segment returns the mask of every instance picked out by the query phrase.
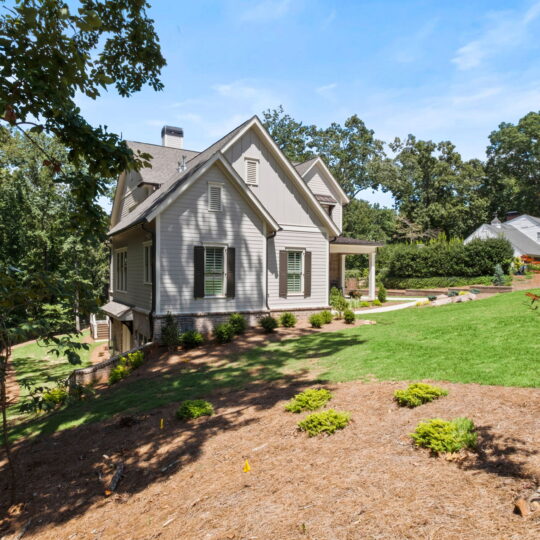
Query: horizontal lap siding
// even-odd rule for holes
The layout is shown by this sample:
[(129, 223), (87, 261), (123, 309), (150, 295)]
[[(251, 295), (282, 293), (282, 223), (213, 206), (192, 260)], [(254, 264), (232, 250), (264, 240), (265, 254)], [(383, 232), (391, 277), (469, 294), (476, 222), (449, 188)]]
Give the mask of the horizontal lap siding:
[[(314, 194), (325, 195), (331, 195), (337, 202), (340, 199), (339, 194), (336, 189), (327, 182), (323, 177), (322, 172), (317, 163), (304, 178), (308, 186)], [(341, 231), (342, 229), (342, 205), (338, 202), (333, 209), (331, 218)]]
[[(111, 286), (113, 290), (113, 299), (126, 304), (150, 310), (152, 306), (152, 285), (144, 283), (143, 244), (146, 240), (151, 240), (150, 234), (145, 232), (138, 228), (118, 236), (113, 239), (113, 249), (127, 246), (127, 292), (123, 293), (115, 290), (116, 284), (115, 280), (111, 280)], [(116, 257), (113, 250), (113, 274), (115, 277), (117, 271), (116, 266)]]
[[(328, 240), (317, 228), (312, 231), (279, 231), (274, 238), (269, 241), (268, 272), (269, 305), (271, 309), (303, 308), (328, 306)], [(283, 298), (279, 296), (279, 251), (288, 248), (300, 248), (312, 252), (312, 274), (311, 297), (294, 296)]]
[[(259, 310), (265, 308), (264, 247), (264, 238), (262, 221), (243, 197), (217, 166), (213, 166), (210, 170), (160, 214), (161, 247), (160, 272), (160, 313), (202, 313)], [(194, 298), (194, 246), (206, 243), (226, 244), (236, 249), (236, 298)], [(208, 212), (208, 182), (223, 182), (222, 212)]]

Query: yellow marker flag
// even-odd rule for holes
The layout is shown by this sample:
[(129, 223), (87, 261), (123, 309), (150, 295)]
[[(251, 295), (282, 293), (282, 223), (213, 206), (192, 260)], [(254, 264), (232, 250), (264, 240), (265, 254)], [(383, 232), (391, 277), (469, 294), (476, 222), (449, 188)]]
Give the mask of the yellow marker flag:
[(248, 472), (252, 469), (251, 468), (247, 459), (246, 458), (245, 463), (243, 468), (243, 472)]
[(163, 429), (164, 427), (164, 420), (165, 419), (161, 418), (160, 423), (160, 429)]

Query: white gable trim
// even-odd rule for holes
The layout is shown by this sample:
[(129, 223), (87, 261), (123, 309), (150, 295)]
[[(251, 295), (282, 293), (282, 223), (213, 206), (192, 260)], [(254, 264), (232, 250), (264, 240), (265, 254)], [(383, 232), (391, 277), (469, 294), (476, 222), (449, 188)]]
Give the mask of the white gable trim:
[(256, 128), (258, 134), (266, 143), (269, 148), (293, 181), (298, 189), (310, 203), (317, 216), (332, 234), (332, 236), (339, 236), (340, 231), (331, 219), (329, 215), (326, 213), (309, 188), (289, 161), (284, 155), (262, 124), (257, 116), (254, 116), (252, 120), (229, 141), (220, 151), (224, 153), (247, 132), (250, 128)]
[(303, 173), (302, 178), (304, 178), (317, 164), (320, 165), (323, 171), (327, 177), (334, 186), (338, 192), (341, 198), (340, 203), (343, 204), (349, 204), (350, 200), (341, 187), (326, 165), (323, 159), (319, 157), (317, 157), (307, 170)]
[(279, 231), (279, 226), (275, 219), (273, 218), (251, 191), (228, 162), (221, 152), (217, 152), (195, 173), (191, 177), (181, 184), (179, 188), (170, 193), (146, 218), (148, 222), (152, 221), (174, 202), (180, 196), (184, 193), (203, 175), (215, 164), (220, 165), (223, 170), (227, 173), (233, 181), (233, 185), (242, 193), (251, 205), (259, 214), (270, 225), (272, 230)]
[(118, 180), (114, 198), (112, 210), (111, 215), (111, 228), (115, 226), (119, 221), (120, 206), (124, 198), (123, 194), (125, 190), (125, 185), (127, 176), (127, 172), (123, 171), (120, 175)]

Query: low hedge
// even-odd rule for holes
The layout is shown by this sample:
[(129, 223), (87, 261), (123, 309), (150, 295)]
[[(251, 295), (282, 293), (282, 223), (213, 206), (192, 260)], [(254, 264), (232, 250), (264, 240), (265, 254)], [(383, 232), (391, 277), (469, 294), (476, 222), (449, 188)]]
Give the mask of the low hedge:
[[(445, 277), (437, 276), (433, 277), (415, 278), (386, 277), (384, 280), (385, 286), (390, 289), (421, 289), (438, 288), (457, 287), (471, 285), (483, 285), (492, 286), (493, 276), (488, 276), (465, 277), (455, 276), (449, 276)], [(511, 276), (506, 276), (506, 285), (511, 281)]]

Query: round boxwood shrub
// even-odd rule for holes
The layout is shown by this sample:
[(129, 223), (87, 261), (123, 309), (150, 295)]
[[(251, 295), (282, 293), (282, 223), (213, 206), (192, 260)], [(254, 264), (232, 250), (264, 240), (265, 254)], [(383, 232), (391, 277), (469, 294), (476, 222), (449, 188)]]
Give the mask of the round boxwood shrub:
[(277, 321), (274, 317), (270, 315), (262, 316), (259, 322), (261, 326), (265, 331), (265, 332), (269, 333), (273, 332), (278, 325)]
[(303, 420), (298, 423), (300, 430), (307, 432), (310, 437), (318, 435), (322, 433), (332, 434), (337, 430), (342, 429), (347, 426), (350, 421), (350, 414), (346, 412), (340, 412), (330, 409), (329, 410), (317, 413), (310, 414)]
[(309, 317), (309, 321), (312, 327), (315, 328), (321, 328), (323, 325), (323, 319), (320, 313), (316, 313), (318, 314), (313, 314)]
[(214, 330), (214, 334), (216, 338), (219, 343), (227, 343), (232, 341), (235, 335), (235, 331), (233, 326), (229, 323), (222, 323), (217, 325)]
[(182, 402), (176, 412), (176, 417), (179, 419), (184, 420), (197, 418), (203, 416), (210, 416), (214, 414), (214, 409), (211, 403), (207, 401), (200, 399), (195, 400), (187, 400)]
[(295, 326), (297, 322), (297, 318), (293, 313), (289, 312), (284, 312), (280, 317), (279, 321), (281, 326), (285, 327), (290, 328)]
[(46, 409), (50, 409), (65, 404), (68, 399), (69, 395), (68, 390), (64, 387), (56, 387), (48, 390), (43, 393), (42, 398)]
[(332, 397), (331, 392), (322, 388), (320, 389), (309, 389), (299, 393), (290, 400), (285, 407), (286, 411), (297, 413), (308, 410), (311, 411), (315, 410), (325, 405)]
[(412, 408), (432, 401), (440, 397), (448, 395), (447, 391), (441, 388), (424, 383), (413, 383), (404, 390), (396, 390), (394, 393), (394, 400), (401, 406), (406, 406)]
[(419, 423), (411, 437), (416, 445), (421, 447), (428, 448), (434, 453), (453, 453), (465, 448), (469, 448), (474, 449), (477, 444), (477, 436), (474, 424), (469, 418), (457, 418), (451, 421), (447, 421), (439, 418), (435, 418), (428, 421)]
[(329, 324), (332, 322), (333, 318), (332, 312), (328, 310), (324, 310), (320, 312), (323, 322), (323, 324)]
[(204, 342), (204, 338), (201, 333), (194, 330), (188, 330), (182, 334), (181, 338), (181, 342), (184, 347), (188, 349), (195, 348), (199, 346)]
[(352, 310), (348, 309), (344, 311), (344, 322), (347, 324), (352, 324), (354, 323), (356, 318), (354, 313)]
[(243, 315), (239, 313), (233, 313), (229, 318), (229, 324), (233, 327), (235, 335), (239, 335), (244, 333), (247, 325), (246, 321)]

